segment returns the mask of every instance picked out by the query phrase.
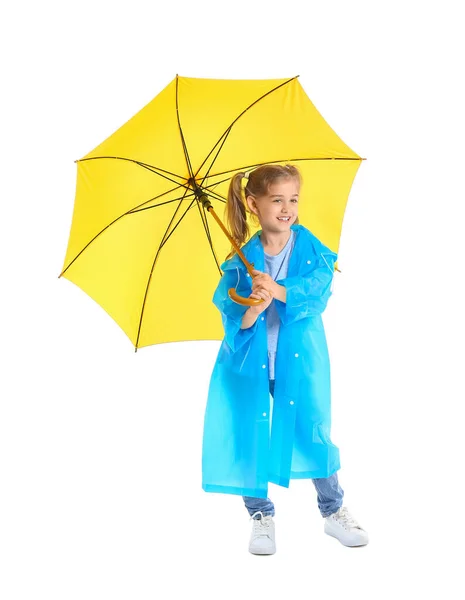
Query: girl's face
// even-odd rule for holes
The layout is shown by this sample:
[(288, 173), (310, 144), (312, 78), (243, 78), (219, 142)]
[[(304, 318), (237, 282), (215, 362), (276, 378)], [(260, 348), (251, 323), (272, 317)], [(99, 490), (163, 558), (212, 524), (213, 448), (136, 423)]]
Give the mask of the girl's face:
[(281, 233), (290, 229), (290, 226), (297, 220), (298, 212), (299, 184), (293, 179), (284, 179), (269, 186), (268, 194), (255, 198), (248, 195), (247, 200), (250, 210), (258, 216), (263, 231), (270, 232)]

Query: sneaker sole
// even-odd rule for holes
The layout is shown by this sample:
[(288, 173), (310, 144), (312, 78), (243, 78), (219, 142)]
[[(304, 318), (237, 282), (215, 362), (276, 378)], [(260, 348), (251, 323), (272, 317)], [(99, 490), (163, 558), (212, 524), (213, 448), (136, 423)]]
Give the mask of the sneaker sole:
[(347, 547), (360, 547), (364, 546), (368, 544), (368, 539), (367, 541), (357, 542), (352, 543), (343, 541), (334, 533), (330, 531), (325, 529), (325, 533), (330, 536), (338, 540), (343, 545)]
[(261, 556), (268, 555), (272, 555), (276, 553), (276, 549), (275, 549), (271, 551), (253, 551), (249, 549), (249, 552), (254, 555), (263, 555)]

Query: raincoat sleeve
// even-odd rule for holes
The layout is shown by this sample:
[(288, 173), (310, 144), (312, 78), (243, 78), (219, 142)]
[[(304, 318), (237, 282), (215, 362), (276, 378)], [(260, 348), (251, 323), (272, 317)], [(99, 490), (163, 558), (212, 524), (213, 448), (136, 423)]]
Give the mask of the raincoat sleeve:
[(332, 292), (331, 285), (333, 279), (334, 265), (338, 256), (321, 243), (316, 254), (316, 258), (311, 263), (313, 268), (301, 276), (296, 276), (283, 279), (277, 283), (286, 287), (286, 303), (276, 300), (276, 308), (283, 325), (289, 324), (301, 319), (321, 314), (325, 309)]
[(246, 329), (241, 329), (242, 319), (244, 314), (247, 310), (249, 306), (243, 306), (234, 302), (229, 298), (228, 289), (233, 287), (239, 295), (248, 297), (252, 291), (251, 284), (247, 282), (244, 274), (238, 274), (238, 269), (232, 269), (224, 272), (215, 292), (213, 298), (213, 302), (219, 310), (221, 314), (225, 335), (225, 339), (233, 353), (238, 350), (256, 333), (258, 319), (252, 326)]

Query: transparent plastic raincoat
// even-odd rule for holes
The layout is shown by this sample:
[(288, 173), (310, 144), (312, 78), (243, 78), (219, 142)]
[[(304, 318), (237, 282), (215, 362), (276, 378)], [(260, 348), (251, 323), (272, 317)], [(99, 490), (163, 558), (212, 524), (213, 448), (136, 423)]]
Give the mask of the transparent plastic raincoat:
[[(233, 302), (228, 295), (228, 289), (233, 286), (241, 296), (249, 296), (252, 288), (251, 279), (237, 254), (221, 265), (223, 274), (212, 300), (221, 313), (225, 335), (214, 366), (210, 382), (204, 423), (202, 469), (202, 486), (205, 491), (267, 498), (269, 482), (288, 487), (291, 478), (327, 478), (340, 468), (339, 450), (330, 440), (331, 413), (329, 357), (321, 315), (330, 296), (336, 255), (319, 241), (306, 227), (297, 224), (291, 226), (296, 233), (295, 245), (289, 261), (287, 277), (276, 282), (286, 287), (286, 303), (274, 299), (280, 319), (280, 326), (275, 366), (275, 386), (271, 420), (267, 337), (265, 313), (260, 314), (253, 327), (241, 329), (242, 317), (247, 308)], [(241, 250), (257, 270), (264, 271), (264, 252), (258, 231)]]

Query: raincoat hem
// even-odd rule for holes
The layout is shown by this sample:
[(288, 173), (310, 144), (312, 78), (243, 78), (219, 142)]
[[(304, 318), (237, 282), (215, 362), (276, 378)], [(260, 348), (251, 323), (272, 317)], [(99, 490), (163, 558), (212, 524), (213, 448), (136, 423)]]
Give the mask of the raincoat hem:
[(279, 486), (288, 488), (290, 482), (289, 478), (277, 476), (278, 475), (269, 475), (269, 479), (268, 477), (269, 482)]
[(208, 484), (203, 484), (202, 489), (206, 492), (220, 493), (247, 496), (258, 498), (267, 498), (268, 492), (267, 488), (265, 489), (235, 487), (229, 486), (224, 486)]
[(314, 479), (327, 478), (331, 476), (339, 470), (340, 470), (340, 463), (336, 467), (330, 470), (322, 471), (321, 470), (317, 471), (313, 471), (297, 472), (291, 471), (290, 478), (293, 479)]

